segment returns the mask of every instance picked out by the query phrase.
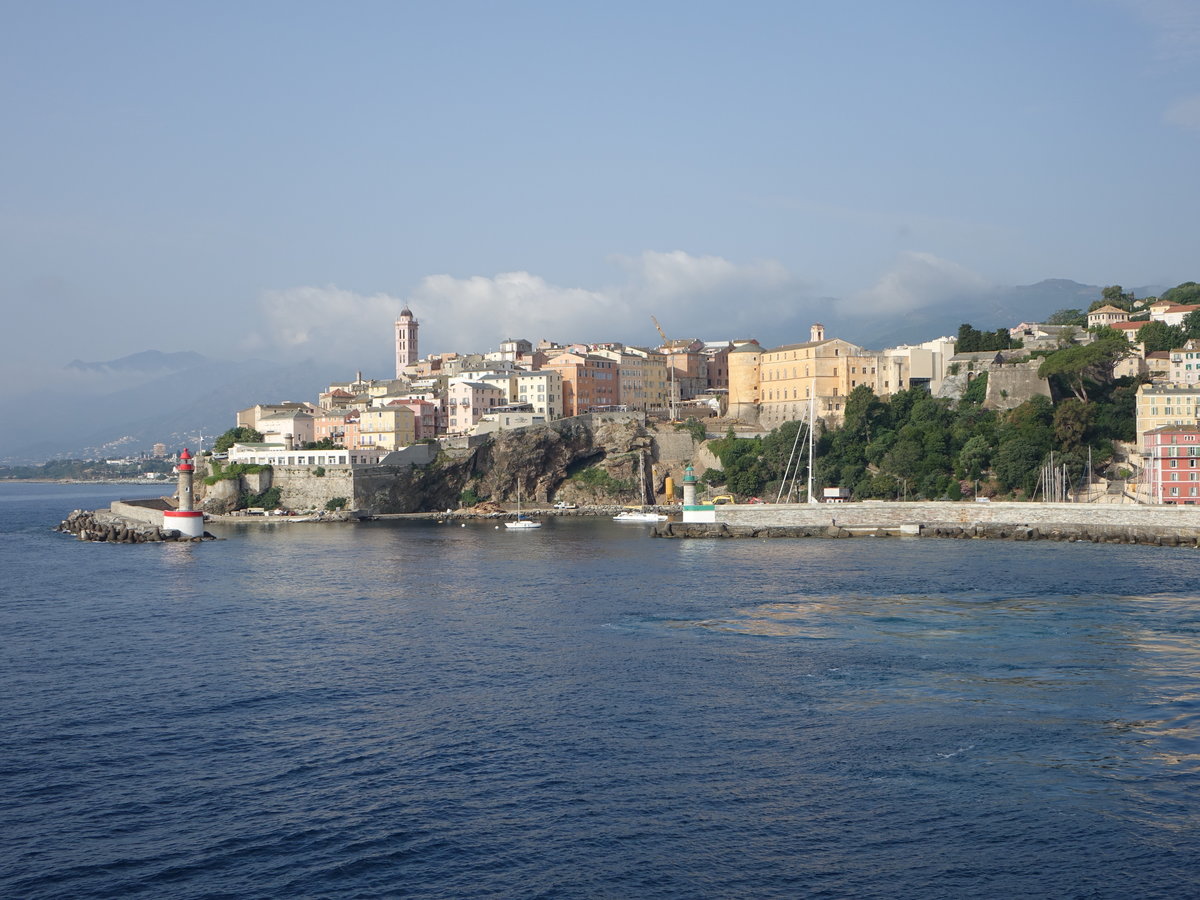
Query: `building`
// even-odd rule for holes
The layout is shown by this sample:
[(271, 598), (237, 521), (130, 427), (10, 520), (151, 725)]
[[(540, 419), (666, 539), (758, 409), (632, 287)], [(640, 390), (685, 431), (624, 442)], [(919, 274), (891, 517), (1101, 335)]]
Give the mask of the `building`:
[(1110, 326), (1128, 321), (1130, 317), (1129, 312), (1111, 305), (1104, 305), (1088, 313), (1087, 317), (1088, 329), (1102, 326)]
[(633, 348), (601, 349), (594, 351), (595, 355), (617, 362), (619, 377), (619, 393), (617, 404), (632, 410), (644, 411), (664, 409), (667, 405), (668, 369), (666, 357), (661, 354)]
[(1167, 378), (1170, 383), (1177, 384), (1195, 384), (1200, 381), (1200, 341), (1189, 339), (1182, 348), (1169, 351), (1169, 366)]
[(282, 441), (296, 447), (301, 447), (314, 440), (314, 413), (305, 407), (277, 412), (259, 416), (254, 427), (267, 441)]
[(1194, 505), (1200, 503), (1200, 426), (1167, 425), (1152, 429), (1143, 433), (1143, 456), (1145, 467), (1145, 480), (1155, 503)]
[(759, 362), (759, 422), (763, 427), (774, 428), (788, 421), (807, 418), (810, 397), (815, 399), (815, 415), (830, 424), (841, 423), (846, 396), (858, 386), (865, 385), (881, 397), (909, 387), (908, 357), (872, 353), (842, 339), (825, 338), (823, 325), (815, 324), (810, 329), (810, 341), (761, 351)]
[(1143, 384), (1138, 389), (1136, 401), (1136, 427), (1138, 435), (1165, 426), (1194, 426), (1200, 424), (1200, 384)]
[(563, 416), (576, 416), (601, 408), (609, 408), (619, 405), (620, 392), (619, 365), (615, 360), (594, 354), (573, 351), (560, 353), (546, 361), (544, 369), (558, 372), (562, 378)]
[(384, 406), (402, 406), (412, 410), (414, 417), (414, 440), (418, 441), (435, 438), (439, 432), (439, 420), (440, 404), (429, 400), (416, 397), (402, 397), (390, 401)]
[(1164, 303), (1160, 301), (1150, 307), (1150, 314), (1151, 320), (1160, 321), (1168, 325), (1182, 326), (1185, 318), (1190, 314), (1200, 309), (1200, 305), (1195, 305)]
[(448, 423), (446, 431), (449, 434), (466, 434), (472, 431), (483, 415), (498, 407), (508, 403), (507, 392), (494, 384), (476, 381), (452, 380), (448, 385)]
[(343, 409), (329, 409), (314, 414), (313, 421), (314, 441), (319, 442), (327, 440), (336, 445), (346, 446), (346, 424), (349, 419), (353, 418), (357, 420), (359, 412)]
[(359, 414), (358, 436), (356, 449), (363, 448), (370, 448), (382, 450), (395, 450), (416, 443), (414, 411), (405, 406), (388, 406), (363, 410)]
[(563, 395), (562, 376), (560, 371), (551, 369), (539, 369), (541, 370), (516, 372), (514, 376), (515, 392), (509, 397), (512, 402), (530, 404), (534, 412), (542, 416), (548, 421), (561, 418), (563, 414)]
[(418, 334), (419, 324), (409, 308), (405, 306), (395, 324), (396, 378), (403, 378), (406, 368), (415, 365), (418, 361)]
[(271, 442), (234, 443), (229, 451), (229, 462), (256, 465), (266, 465), (282, 467), (343, 466), (377, 466), (396, 451), (375, 447), (351, 448), (332, 450), (292, 450), (279, 443)]
[(480, 435), (543, 424), (547, 421), (544, 415), (534, 411), (529, 403), (517, 403), (496, 407), (490, 412), (483, 415), (470, 433)]

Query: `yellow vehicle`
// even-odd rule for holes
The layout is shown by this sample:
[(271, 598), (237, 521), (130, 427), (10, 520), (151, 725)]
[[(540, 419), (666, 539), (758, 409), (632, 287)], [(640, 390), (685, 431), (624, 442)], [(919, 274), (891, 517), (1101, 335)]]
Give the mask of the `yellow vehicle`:
[(714, 505), (730, 504), (735, 503), (734, 496), (729, 494), (715, 496), (712, 501)]

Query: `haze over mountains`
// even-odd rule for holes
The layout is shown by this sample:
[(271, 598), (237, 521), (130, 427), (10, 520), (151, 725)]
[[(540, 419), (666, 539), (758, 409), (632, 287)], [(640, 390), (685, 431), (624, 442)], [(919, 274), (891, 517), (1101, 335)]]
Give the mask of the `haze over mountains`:
[[(0, 463), (31, 464), (57, 458), (93, 458), (149, 452), (155, 442), (197, 448), (234, 425), (235, 411), (262, 402), (312, 400), (333, 381), (350, 380), (359, 367), (367, 378), (391, 378), (391, 334), (382, 334), (375, 340), (365, 338), (362, 359), (356, 361), (308, 359), (282, 364), (265, 359), (220, 360), (192, 351), (166, 352), (148, 350), (110, 361), (72, 361), (64, 366), (64, 385), (46, 390), (32, 404), (29, 397), (0, 398), (0, 412), (9, 422), (24, 421), (27, 426), (0, 433)], [(964, 321), (984, 330), (1044, 319), (1059, 308), (1084, 308), (1100, 297), (1101, 287), (1056, 278), (1030, 285), (989, 289), (899, 313), (857, 310), (831, 299), (818, 313), (809, 305), (756, 334), (725, 334), (720, 322), (693, 323), (685, 336), (710, 340), (751, 336), (767, 347), (808, 340), (808, 326), (819, 318), (828, 333), (874, 350), (954, 334)], [(636, 336), (616, 334), (512, 335), (536, 339), (637, 341)], [(485, 352), (496, 347), (422, 347), (422, 352)], [(1140, 297), (1158, 295), (1165, 287), (1150, 286), (1131, 289)]]

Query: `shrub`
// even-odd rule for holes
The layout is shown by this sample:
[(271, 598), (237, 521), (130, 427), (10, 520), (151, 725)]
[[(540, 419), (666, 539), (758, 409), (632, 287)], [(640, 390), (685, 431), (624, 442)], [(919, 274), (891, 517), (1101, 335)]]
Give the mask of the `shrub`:
[(346, 497), (335, 497), (328, 500), (325, 505), (325, 509), (329, 511), (334, 511), (344, 509), (348, 502)]
[(326, 473), (326, 469), (322, 466), (318, 466), (314, 469), (312, 474), (316, 477), (323, 477)]
[(477, 505), (481, 500), (480, 496), (471, 488), (466, 488), (460, 493), (459, 502), (459, 506), (468, 508)]
[(260, 493), (256, 494), (247, 491), (242, 493), (239, 503), (239, 508), (258, 507), (270, 510), (277, 509), (280, 504), (281, 492), (279, 486), (274, 486)]
[(577, 481), (599, 492), (615, 495), (634, 490), (634, 483), (627, 481), (613, 478), (607, 470), (594, 466), (582, 470), (571, 476), (572, 480)]
[(210, 463), (213, 473), (204, 479), (205, 484), (211, 486), (222, 480), (234, 480), (245, 474), (256, 474), (272, 468), (268, 465), (236, 463), (225, 466), (220, 462), (214, 459)]
[(706, 439), (707, 433), (705, 425), (694, 417), (690, 417), (685, 421), (674, 425), (675, 430), (680, 431), (686, 431), (690, 433), (694, 441), (698, 443), (702, 442)]

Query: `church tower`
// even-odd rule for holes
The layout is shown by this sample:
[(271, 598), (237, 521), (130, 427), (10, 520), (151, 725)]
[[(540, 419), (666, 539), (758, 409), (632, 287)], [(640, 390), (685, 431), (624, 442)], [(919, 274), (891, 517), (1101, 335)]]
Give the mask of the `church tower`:
[(418, 361), (418, 332), (419, 324), (409, 308), (405, 306), (395, 324), (396, 336), (396, 378), (402, 377), (404, 368)]

